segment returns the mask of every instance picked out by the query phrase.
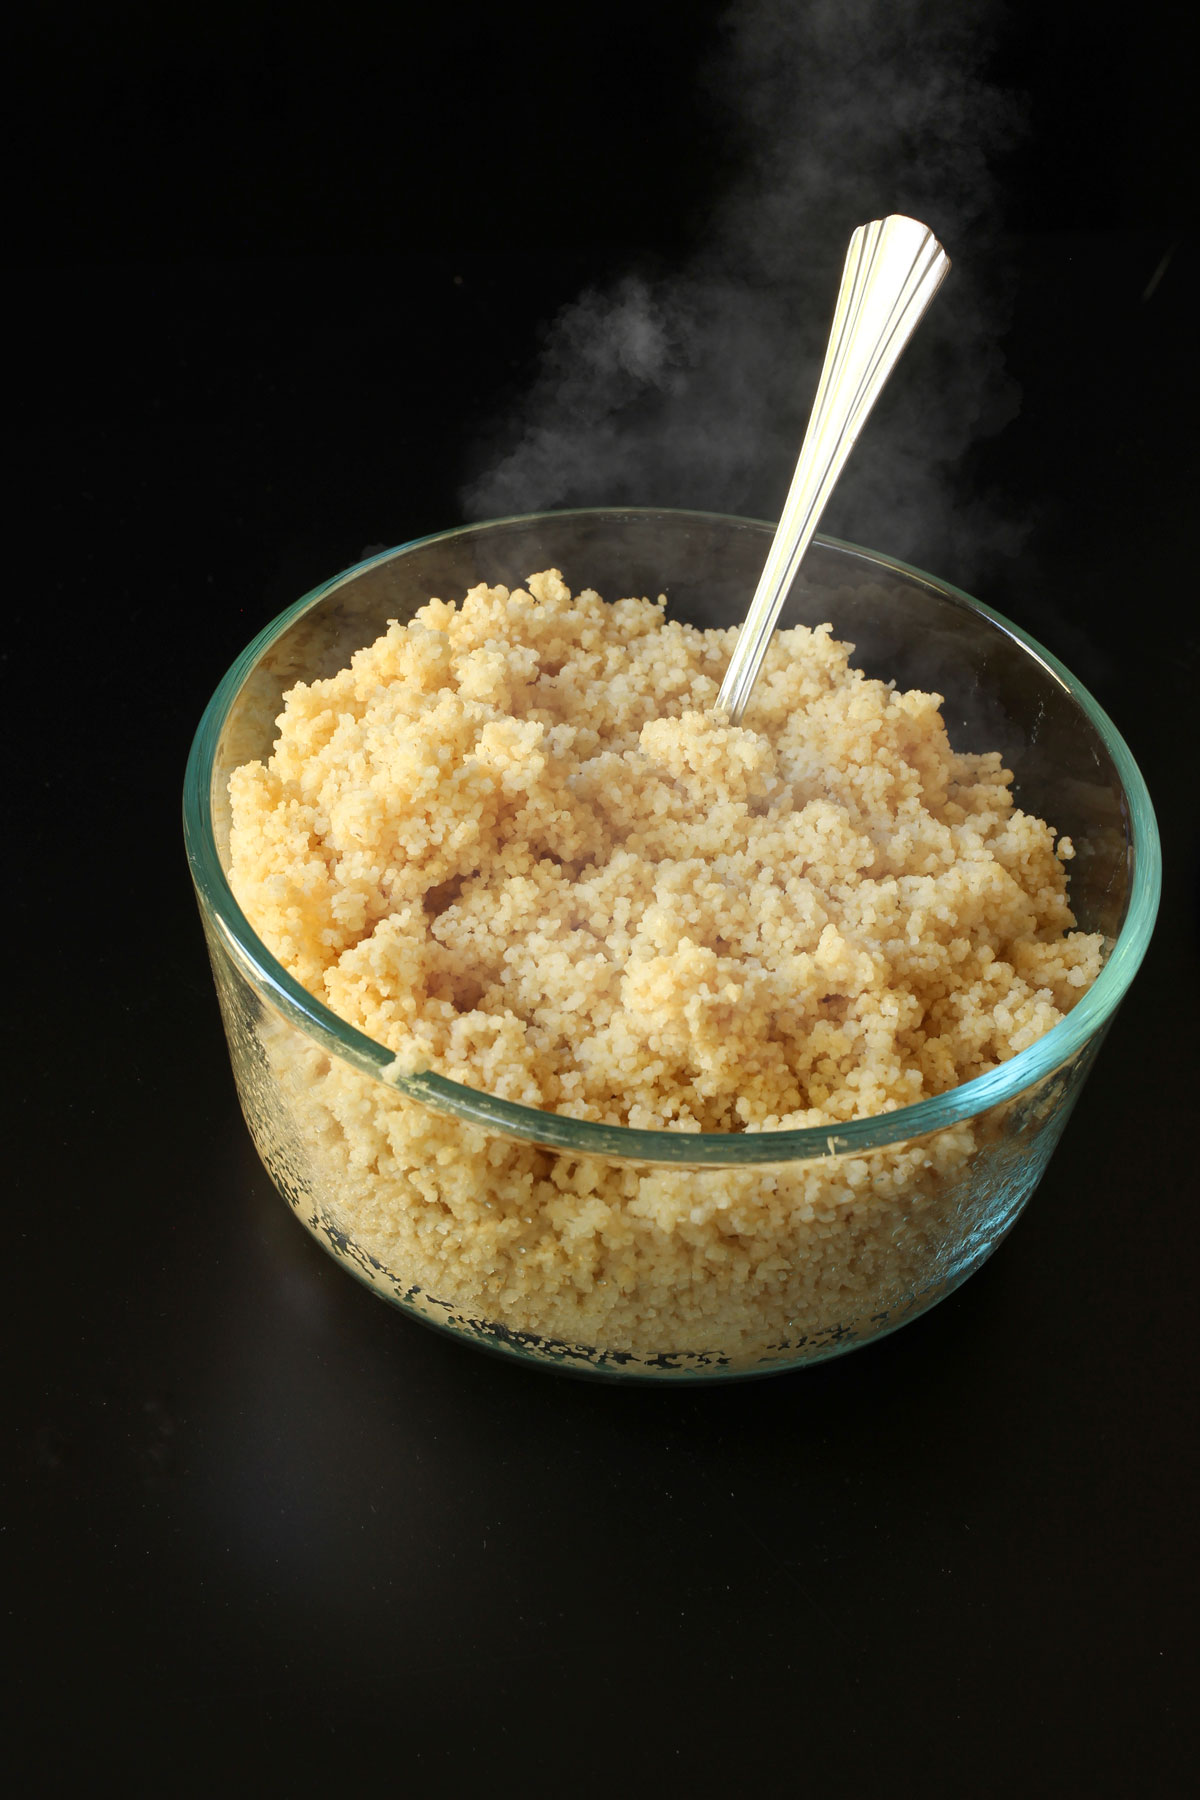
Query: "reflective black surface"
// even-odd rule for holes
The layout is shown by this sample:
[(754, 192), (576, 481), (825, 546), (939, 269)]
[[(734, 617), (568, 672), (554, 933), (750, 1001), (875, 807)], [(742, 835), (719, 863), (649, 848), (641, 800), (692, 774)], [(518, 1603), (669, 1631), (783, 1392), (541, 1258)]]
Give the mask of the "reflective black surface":
[[(486, 33), (460, 63), (427, 21), (428, 81), (374, 79), (368, 28), (343, 28), (319, 155), (296, 93), (319, 82), (321, 33), (253, 19), (267, 93), (232, 11), (199, 36), (97, 39), (67, 19), (65, 62), (29, 23), (17, 59), (29, 173), (16, 213), (19, 329), (8, 341), (18, 463), (4, 634), (8, 725), (9, 1066), (7, 1607), (16, 1654), (10, 1751), (29, 1771), (23, 1791), (169, 1793), (355, 1791), (382, 1781), (422, 1792), (1181, 1794), (1194, 1754), (1195, 1200), (1196, 851), (1195, 248), (1173, 147), (1182, 99), (1165, 24), (1126, 51), (1126, 74), (1068, 7), (1077, 39), (1005, 40), (1007, 79), (1031, 93), (1034, 139), (1012, 162), (1008, 229), (979, 248), (979, 276), (1014, 290), (1003, 350), (1022, 395), (1019, 415), (971, 456), (974, 483), (1029, 524), (1022, 546), (981, 572), (930, 562), (1045, 641), (1093, 690), (1132, 746), (1160, 813), (1167, 877), (1158, 933), (1037, 1197), (996, 1258), (943, 1306), (877, 1347), (805, 1374), (683, 1394), (618, 1390), (511, 1368), (410, 1324), (344, 1276), (303, 1234), (260, 1170), (239, 1118), (177, 826), (183, 760), (199, 712), (227, 664), (269, 616), (368, 549), (458, 523), (465, 451), (527, 379), (541, 321), (627, 260), (684, 255), (724, 165), (720, 136), (680, 159), (693, 100), (676, 96), (643, 136), (644, 172), (588, 149), (580, 113), (537, 106), (505, 51), (490, 112)], [(472, 119), (492, 171), (474, 206), (458, 160), (411, 159), (381, 176), (387, 101), (431, 131)], [(583, 81), (593, 131), (621, 58), (605, 32), (597, 64), (563, 26), (541, 58), (567, 96)], [(672, 62), (667, 27), (645, 50), (622, 133), (653, 114)], [(672, 157), (686, 172), (687, 202), (654, 240)], [(494, 161), (512, 140), (515, 203), (506, 234)], [(147, 113), (146, 70), (162, 52), (177, 84)], [(406, 245), (397, 222), (419, 175), (418, 227)]]

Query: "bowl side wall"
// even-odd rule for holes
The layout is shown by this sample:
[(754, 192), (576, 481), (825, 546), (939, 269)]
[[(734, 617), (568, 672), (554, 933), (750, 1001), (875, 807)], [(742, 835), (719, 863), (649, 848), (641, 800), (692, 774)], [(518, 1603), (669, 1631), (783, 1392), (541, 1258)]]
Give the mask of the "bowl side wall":
[(242, 1112), (264, 1167), (304, 1228), (349, 1273), (409, 1316), (500, 1354), (560, 1370), (638, 1381), (715, 1381), (804, 1367), (864, 1345), (926, 1311), (967, 1279), (1004, 1239), (1039, 1183), (1098, 1048), (1101, 1032), (1070, 1062), (1017, 1097), (966, 1122), (868, 1152), (735, 1168), (698, 1169), (564, 1155), (443, 1117), (324, 1050), (255, 984), (209, 915), (205, 929)]

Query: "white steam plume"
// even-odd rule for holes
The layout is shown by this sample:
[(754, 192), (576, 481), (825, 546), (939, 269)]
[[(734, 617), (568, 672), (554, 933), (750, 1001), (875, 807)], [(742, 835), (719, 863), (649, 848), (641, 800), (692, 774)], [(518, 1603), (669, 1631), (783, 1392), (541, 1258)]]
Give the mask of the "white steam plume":
[(814, 390), (847, 240), (855, 225), (891, 212), (905, 212), (932, 226), (956, 264), (872, 418), (822, 522), (823, 528), (966, 579), (993, 553), (1016, 551), (1027, 529), (968, 491), (961, 464), (972, 445), (1014, 417), (1019, 397), (999, 350), (1011, 300), (984, 256), (999, 227), (1002, 193), (996, 164), (1022, 135), (1023, 104), (985, 78), (999, 0), (740, 0), (728, 12), (706, 82), (721, 132), (740, 155), (741, 167), (716, 202), (707, 239), (682, 270), (653, 280), (631, 272), (605, 289), (588, 289), (550, 325), (539, 369), (521, 413), (499, 437), (509, 448), (464, 491), (464, 511), (472, 519), (574, 504), (683, 505), (775, 517), (782, 503)]

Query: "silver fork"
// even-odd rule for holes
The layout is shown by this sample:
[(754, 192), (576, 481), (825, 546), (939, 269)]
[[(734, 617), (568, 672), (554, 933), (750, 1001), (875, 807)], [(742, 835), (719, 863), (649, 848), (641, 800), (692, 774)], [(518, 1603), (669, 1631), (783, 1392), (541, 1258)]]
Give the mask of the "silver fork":
[(945, 252), (929, 228), (901, 214), (857, 227), (850, 240), (821, 377), (785, 506), (717, 699), (717, 711), (739, 723), (758, 674), (780, 610), (851, 449), (901, 353), (951, 265)]

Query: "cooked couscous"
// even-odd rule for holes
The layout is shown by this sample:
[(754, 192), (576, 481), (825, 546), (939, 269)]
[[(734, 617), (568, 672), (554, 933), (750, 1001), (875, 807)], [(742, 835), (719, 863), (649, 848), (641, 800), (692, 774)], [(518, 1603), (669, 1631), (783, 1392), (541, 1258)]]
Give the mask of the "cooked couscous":
[[(282, 964), (322, 1002), (393, 1053), (399, 1071), (431, 1070), (502, 1097), (583, 1120), (693, 1132), (833, 1127), (946, 1091), (1012, 1056), (1062, 1018), (1099, 972), (1102, 939), (1072, 930), (1065, 871), (1072, 845), (1014, 806), (999, 755), (952, 752), (935, 696), (864, 678), (828, 627), (777, 632), (742, 726), (713, 714), (735, 632), (702, 631), (666, 619), (662, 603), (571, 593), (553, 569), (516, 588), (477, 586), (458, 605), (437, 599), (356, 654), (342, 673), (289, 691), (273, 756), (232, 776), (231, 886), (253, 927)], [(933, 1234), (942, 1179), (974, 1146), (970, 1125), (870, 1158), (758, 1170), (677, 1171), (576, 1159), (475, 1131), (288, 1040), (298, 1129), (349, 1234), (423, 1302), (521, 1332), (643, 1356), (683, 1343), (737, 1359), (791, 1334), (841, 1327), (887, 1299), (871, 1271), (887, 1267), (888, 1294), (913, 1287)]]

